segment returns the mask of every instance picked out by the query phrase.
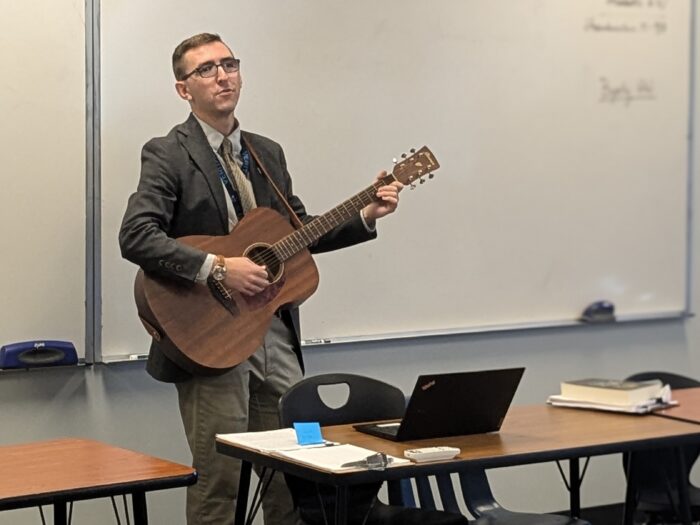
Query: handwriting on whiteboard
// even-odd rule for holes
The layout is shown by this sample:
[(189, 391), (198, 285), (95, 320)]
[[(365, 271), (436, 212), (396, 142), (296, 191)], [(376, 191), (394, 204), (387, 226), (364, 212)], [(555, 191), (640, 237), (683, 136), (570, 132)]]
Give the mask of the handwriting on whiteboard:
[(639, 79), (635, 82), (631, 83), (624, 81), (613, 82), (606, 77), (600, 77), (600, 84), (601, 88), (599, 100), (600, 103), (629, 107), (632, 103), (642, 101), (652, 101), (656, 99), (656, 95), (652, 79)]
[(669, 0), (605, 0), (605, 7), (603, 11), (586, 18), (584, 25), (584, 31), (596, 33), (628, 33), (662, 35), (668, 30), (665, 13)]
[(665, 9), (670, 0), (606, 0), (607, 5), (619, 7), (638, 8)]
[(665, 19), (657, 16), (645, 18), (633, 19), (603, 14), (589, 17), (584, 24), (584, 30), (589, 32), (602, 33), (620, 33), (651, 34), (660, 35), (666, 33), (667, 29), (667, 23)]

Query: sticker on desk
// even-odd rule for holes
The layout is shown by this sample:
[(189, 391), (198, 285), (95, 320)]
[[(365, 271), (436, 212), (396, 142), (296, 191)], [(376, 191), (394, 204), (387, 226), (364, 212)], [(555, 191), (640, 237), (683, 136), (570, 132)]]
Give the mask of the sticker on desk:
[(307, 422), (303, 423), (295, 422), (293, 426), (295, 430), (298, 444), (301, 445), (311, 445), (324, 443), (321, 432), (320, 424), (317, 422)]

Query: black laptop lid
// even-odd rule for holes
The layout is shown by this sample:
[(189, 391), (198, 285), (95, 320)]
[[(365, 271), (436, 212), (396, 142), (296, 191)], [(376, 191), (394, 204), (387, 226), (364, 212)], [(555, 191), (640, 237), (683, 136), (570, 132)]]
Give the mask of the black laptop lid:
[(419, 376), (396, 437), (398, 441), (465, 435), (499, 431), (525, 369), (518, 368), (424, 375)]

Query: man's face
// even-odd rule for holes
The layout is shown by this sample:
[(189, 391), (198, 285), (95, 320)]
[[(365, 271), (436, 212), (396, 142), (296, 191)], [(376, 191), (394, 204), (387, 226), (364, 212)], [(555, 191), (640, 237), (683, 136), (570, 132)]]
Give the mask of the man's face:
[[(216, 73), (213, 77), (203, 78), (196, 72), (185, 80), (176, 82), (176, 88), (181, 97), (190, 102), (193, 112), (201, 117), (210, 116), (216, 118), (233, 113), (239, 98), (242, 83), (239, 71), (228, 74), (220, 67), (216, 67)], [(213, 42), (187, 51), (183, 57), (184, 70), (189, 73), (205, 64), (219, 64), (222, 60), (233, 56), (228, 47), (220, 42)]]

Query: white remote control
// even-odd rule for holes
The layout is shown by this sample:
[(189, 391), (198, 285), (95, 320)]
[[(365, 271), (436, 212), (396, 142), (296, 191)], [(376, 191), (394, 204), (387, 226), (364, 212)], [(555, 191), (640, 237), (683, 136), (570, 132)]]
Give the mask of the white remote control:
[(420, 462), (435, 461), (451, 459), (458, 455), (461, 452), (459, 448), (444, 446), (440, 446), (436, 447), (429, 447), (404, 450), (404, 456), (409, 459), (416, 462)]

